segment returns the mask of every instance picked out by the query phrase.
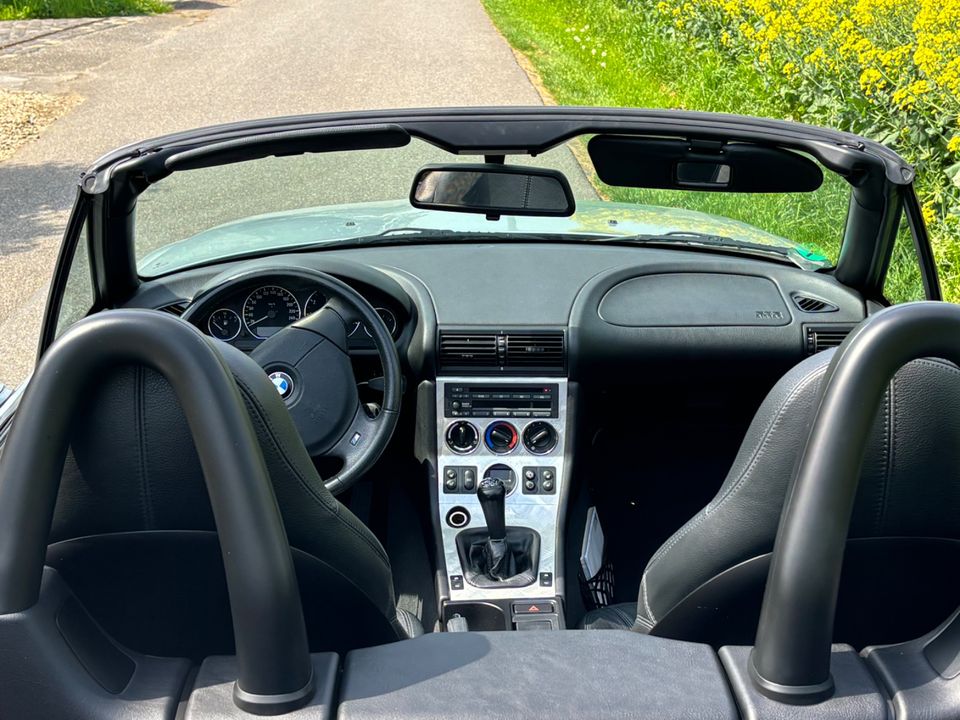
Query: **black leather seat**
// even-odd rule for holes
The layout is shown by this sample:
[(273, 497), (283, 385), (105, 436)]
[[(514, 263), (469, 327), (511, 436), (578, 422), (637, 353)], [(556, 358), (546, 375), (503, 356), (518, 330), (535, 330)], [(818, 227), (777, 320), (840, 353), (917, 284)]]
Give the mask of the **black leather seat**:
[[(232, 652), (233, 637), (223, 567), (202, 471), (184, 416), (171, 387), (159, 374), (140, 367), (122, 367), (103, 379), (85, 402), (87, 411), (75, 429), (60, 488), (48, 551), (48, 563), (57, 569), (93, 615), (120, 643), (152, 655), (199, 657)], [(418, 619), (396, 608), (390, 561), (376, 537), (325, 488), (275, 387), (255, 362), (230, 346), (218, 346), (231, 368), (257, 434), (293, 552), (311, 649), (340, 651), (412, 637), (423, 632)]]
[[(875, 423), (862, 470), (845, 558), (835, 631), (836, 639), (858, 645), (905, 641), (932, 629), (960, 603), (960, 586), (952, 570), (960, 560), (960, 369), (941, 360), (918, 360), (902, 368), (891, 383)], [(816, 412), (820, 386), (834, 351), (827, 351), (804, 360), (777, 383), (759, 408), (731, 469), (715, 498), (661, 546), (648, 562), (640, 586), (638, 602), (612, 606), (588, 613), (582, 624), (588, 628), (617, 628), (715, 644), (752, 644), (772, 549), (784, 501)]]

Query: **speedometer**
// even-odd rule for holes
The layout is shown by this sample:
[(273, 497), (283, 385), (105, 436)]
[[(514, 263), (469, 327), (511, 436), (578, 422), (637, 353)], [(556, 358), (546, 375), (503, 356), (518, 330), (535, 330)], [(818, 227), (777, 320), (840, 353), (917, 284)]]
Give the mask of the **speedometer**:
[(298, 320), (301, 315), (300, 305), (295, 296), (289, 291), (279, 286), (264, 286), (255, 290), (247, 297), (243, 307), (243, 319), (247, 329), (251, 334), (260, 339), (267, 339), (288, 325)]

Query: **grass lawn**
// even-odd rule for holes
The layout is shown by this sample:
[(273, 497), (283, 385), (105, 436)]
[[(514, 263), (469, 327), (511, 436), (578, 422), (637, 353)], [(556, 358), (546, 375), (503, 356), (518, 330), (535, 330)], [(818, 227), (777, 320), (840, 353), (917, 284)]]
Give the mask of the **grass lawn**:
[(15, 20), (37, 18), (63, 18), (94, 17), (156, 13), (162, 13), (171, 10), (170, 5), (162, 0), (0, 0), (0, 20)]
[[(524, 0), (482, 0), (491, 18), (510, 43), (530, 60), (548, 92), (562, 105), (582, 105), (689, 109), (774, 117), (785, 116), (777, 98), (765, 87), (763, 78), (751, 65), (731, 63), (728, 58), (691, 45), (656, 28), (631, 0), (553, 0), (541, 3)], [(611, 200), (680, 206), (735, 218), (800, 243), (836, 261), (838, 255), (850, 187), (834, 173), (826, 172), (827, 180), (816, 193), (766, 196), (628, 189), (605, 186), (594, 177), (594, 184)]]

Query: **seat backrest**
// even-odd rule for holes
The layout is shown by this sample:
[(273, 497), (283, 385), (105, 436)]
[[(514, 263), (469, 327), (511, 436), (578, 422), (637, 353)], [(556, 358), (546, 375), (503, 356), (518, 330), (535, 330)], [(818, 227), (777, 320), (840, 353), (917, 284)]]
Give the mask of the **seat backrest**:
[[(161, 375), (141, 367), (121, 367), (100, 382), (85, 400), (85, 410), (75, 428), (64, 471), (51, 532), (48, 562), (58, 569), (97, 620), (120, 641), (144, 653), (187, 656), (229, 652), (232, 636), (213, 517), (203, 480), (202, 470), (182, 411), (171, 387)], [(295, 559), (312, 650), (345, 650), (405, 637), (397, 619), (392, 576), (388, 557), (376, 537), (325, 488), (276, 390), (256, 363), (233, 347), (217, 345), (231, 368), (258, 437)]]
[[(960, 603), (960, 590), (948, 571), (935, 573), (929, 558), (960, 558), (960, 369), (942, 360), (924, 359), (910, 363), (896, 374), (878, 411), (864, 461), (850, 528), (850, 540), (885, 539), (883, 544), (859, 542), (858, 549), (847, 553), (846, 577), (862, 575), (862, 582), (842, 587), (837, 622), (837, 639), (853, 642), (852, 634), (873, 633), (867, 642), (892, 642), (926, 622), (931, 627), (945, 618), (938, 616), (945, 602), (948, 611)], [(834, 350), (809, 357), (790, 371), (774, 387), (759, 408), (726, 479), (714, 499), (661, 546), (648, 563), (641, 582), (636, 628), (647, 632), (715, 643), (752, 643), (765, 576), (764, 558), (772, 551), (782, 507), (816, 413), (821, 384)], [(938, 597), (918, 597), (917, 569), (928, 568), (925, 596), (938, 590)], [(876, 627), (863, 628), (864, 617), (874, 617)], [(893, 610), (908, 607), (907, 617)], [(877, 583), (866, 582), (880, 573)], [(874, 574), (862, 574), (870, 566)]]

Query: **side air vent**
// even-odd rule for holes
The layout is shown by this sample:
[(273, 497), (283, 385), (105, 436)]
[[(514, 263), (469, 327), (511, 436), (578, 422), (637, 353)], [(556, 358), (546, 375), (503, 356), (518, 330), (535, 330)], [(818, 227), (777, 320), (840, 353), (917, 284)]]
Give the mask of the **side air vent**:
[(500, 364), (498, 354), (498, 336), (493, 333), (440, 332), (439, 363), (443, 369), (497, 368)]
[(506, 335), (506, 366), (518, 368), (563, 369), (565, 356), (564, 351), (564, 336), (562, 332), (551, 332), (547, 333), (510, 333)]
[(816, 297), (799, 293), (795, 293), (791, 296), (794, 303), (802, 312), (809, 313), (828, 313), (838, 311), (838, 306)]
[(188, 304), (186, 300), (181, 300), (158, 308), (159, 311), (168, 313), (180, 317), (185, 311)]
[(561, 374), (565, 371), (565, 340), (563, 331), (497, 332), (479, 333), (455, 331), (441, 331), (439, 345), (439, 365), (441, 371), (452, 372), (474, 371), (502, 374), (530, 374), (534, 373)]
[(839, 346), (856, 325), (850, 324), (838, 324), (834, 325), (805, 325), (806, 339), (806, 347), (808, 355), (812, 355), (827, 349)]

